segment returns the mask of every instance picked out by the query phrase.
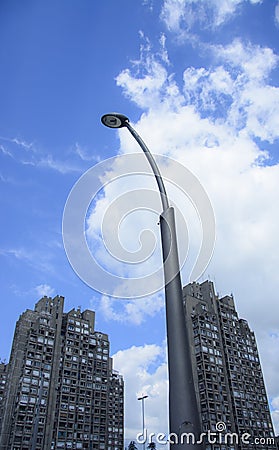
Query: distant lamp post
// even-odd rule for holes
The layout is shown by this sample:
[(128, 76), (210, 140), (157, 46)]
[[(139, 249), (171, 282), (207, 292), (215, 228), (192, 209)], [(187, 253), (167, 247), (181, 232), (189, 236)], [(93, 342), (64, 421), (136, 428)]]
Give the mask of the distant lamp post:
[[(169, 422), (170, 432), (174, 438), (171, 441), (172, 449), (179, 450), (185, 449), (192, 450), (201, 449), (205, 447), (194, 442), (200, 437), (201, 428), (200, 417), (198, 408), (194, 382), (189, 339), (186, 327), (180, 271), (179, 264), (174, 209), (170, 207), (164, 184), (157, 164), (145, 143), (130, 124), (127, 116), (117, 113), (110, 113), (102, 116), (101, 120), (104, 125), (110, 128), (119, 128), (126, 127), (135, 139), (145, 154), (154, 174), (160, 194), (163, 210), (160, 216), (161, 237), (164, 268), (166, 315), (168, 350), (169, 396)], [(189, 444), (181, 442), (180, 436), (184, 433), (191, 433), (197, 438)]]
[[(142, 402), (142, 424), (143, 434), (143, 438), (145, 435), (145, 417), (144, 404), (144, 400), (149, 397), (146, 395), (142, 395), (142, 397), (139, 397), (138, 400)], [(143, 442), (143, 449), (145, 450), (145, 439)]]

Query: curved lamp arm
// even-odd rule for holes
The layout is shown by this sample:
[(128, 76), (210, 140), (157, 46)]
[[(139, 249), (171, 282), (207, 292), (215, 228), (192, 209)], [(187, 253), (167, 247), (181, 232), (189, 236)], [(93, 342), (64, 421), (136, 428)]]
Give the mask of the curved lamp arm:
[(162, 177), (160, 171), (156, 162), (153, 156), (146, 145), (142, 139), (136, 131), (131, 125), (128, 118), (125, 115), (117, 113), (110, 113), (102, 116), (101, 120), (104, 125), (113, 128), (119, 128), (126, 127), (130, 132), (142, 149), (145, 154), (154, 174), (158, 187), (160, 194), (162, 205), (163, 211), (166, 211), (169, 207), (169, 203), (166, 191)]

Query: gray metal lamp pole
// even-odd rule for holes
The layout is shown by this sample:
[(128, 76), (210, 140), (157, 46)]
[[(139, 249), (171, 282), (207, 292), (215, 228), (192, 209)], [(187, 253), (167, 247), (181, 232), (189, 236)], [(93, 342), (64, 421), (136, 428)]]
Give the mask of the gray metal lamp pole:
[[(196, 443), (200, 436), (201, 428), (200, 418), (194, 384), (189, 339), (187, 331), (183, 303), (183, 298), (177, 245), (174, 209), (170, 207), (165, 188), (159, 169), (149, 149), (138, 134), (130, 124), (127, 116), (117, 113), (111, 113), (102, 116), (101, 120), (104, 125), (113, 128), (119, 128), (126, 127), (138, 143), (146, 156), (154, 174), (160, 193), (163, 210), (160, 216), (160, 221), (162, 248), (164, 267), (166, 314), (168, 353), (169, 391), (169, 421), (170, 433), (174, 433), (170, 437), (171, 448), (177, 450), (187, 449), (192, 450), (205, 448)], [(192, 433), (195, 438), (187, 440), (180, 435), (184, 433)]]
[[(139, 397), (138, 400), (142, 402), (142, 424), (143, 432), (143, 436), (145, 436), (145, 423), (144, 406), (144, 400), (149, 397), (146, 395), (142, 395), (142, 397)], [(145, 439), (143, 442), (143, 449), (145, 450)]]

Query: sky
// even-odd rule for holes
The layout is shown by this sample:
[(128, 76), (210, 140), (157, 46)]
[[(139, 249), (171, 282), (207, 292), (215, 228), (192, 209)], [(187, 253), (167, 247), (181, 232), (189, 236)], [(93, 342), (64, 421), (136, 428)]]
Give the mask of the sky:
[[(135, 438), (141, 427), (141, 406), (136, 397), (142, 393), (148, 395), (145, 405), (147, 429), (152, 433), (167, 432), (167, 375), (164, 294), (162, 288), (160, 238), (158, 222), (161, 207), (155, 183), (136, 143), (126, 129), (116, 130), (103, 127), (100, 120), (103, 114), (113, 111), (124, 113), (154, 154), (165, 179), (171, 203), (175, 206), (183, 282), (212, 280), (220, 296), (233, 293), (239, 317), (247, 319), (256, 336), (275, 429), (279, 434), (279, 328), (278, 323), (279, 261), (278, 208), (279, 168), (279, 60), (278, 56), (279, 4), (277, 0), (126, 0), (99, 2), (87, 0), (1, 0), (0, 5), (0, 99), (0, 177), (1, 239), (0, 243), (1, 279), (0, 358), (8, 360), (16, 320), (23, 311), (31, 307), (44, 295), (64, 295), (66, 311), (74, 307), (89, 308), (96, 310), (96, 329), (109, 333), (115, 368), (125, 377), (125, 425), (127, 442)], [(77, 268), (78, 256), (75, 252), (68, 258), (71, 242), (77, 243), (76, 252), (83, 238), (92, 256), (92, 270), (88, 259)], [(75, 219), (85, 228), (80, 234), (68, 235), (69, 228)], [(206, 257), (201, 259), (200, 248), (205, 248)], [(140, 288), (140, 298), (134, 294)], [(114, 276), (121, 284), (114, 284)]]

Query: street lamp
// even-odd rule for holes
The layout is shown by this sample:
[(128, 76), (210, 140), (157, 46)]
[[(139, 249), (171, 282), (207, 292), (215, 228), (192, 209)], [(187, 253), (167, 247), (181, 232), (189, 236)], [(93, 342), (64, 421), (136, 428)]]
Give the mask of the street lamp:
[[(147, 146), (129, 122), (128, 116), (117, 113), (110, 113), (102, 116), (101, 120), (104, 125), (111, 128), (119, 128), (126, 127), (140, 146), (146, 156), (154, 174), (160, 194), (163, 210), (160, 216), (161, 237), (164, 269), (166, 316), (168, 351), (169, 393), (169, 418), (170, 440), (173, 449), (180, 450), (184, 449), (195, 450), (204, 448), (195, 442), (199, 438), (201, 427), (194, 382), (189, 339), (186, 327), (180, 271), (179, 264), (175, 224), (174, 209), (170, 207), (164, 184), (157, 164)], [(192, 433), (195, 438), (188, 444), (182, 441), (182, 433)]]
[[(144, 406), (144, 400), (149, 397), (146, 395), (142, 395), (142, 397), (139, 397), (138, 400), (142, 402), (142, 422), (143, 434), (143, 438), (145, 435), (145, 423)], [(145, 438), (143, 441), (143, 449), (145, 450)]]

